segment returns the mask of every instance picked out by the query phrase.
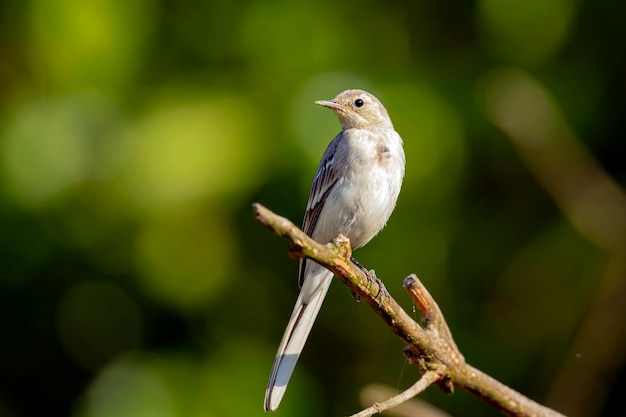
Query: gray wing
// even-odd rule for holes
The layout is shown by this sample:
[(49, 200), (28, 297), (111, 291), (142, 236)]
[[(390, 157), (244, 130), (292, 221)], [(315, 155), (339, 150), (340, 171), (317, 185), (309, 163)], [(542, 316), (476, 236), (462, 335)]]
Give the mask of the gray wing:
[[(322, 157), (313, 181), (302, 226), (302, 230), (309, 236), (313, 236), (318, 220), (324, 206), (327, 197), (339, 181), (339, 164), (336, 153), (339, 141), (344, 133), (340, 132), (329, 145)], [(300, 263), (299, 278), (299, 287), (303, 285), (305, 268), (307, 260), (303, 259)]]

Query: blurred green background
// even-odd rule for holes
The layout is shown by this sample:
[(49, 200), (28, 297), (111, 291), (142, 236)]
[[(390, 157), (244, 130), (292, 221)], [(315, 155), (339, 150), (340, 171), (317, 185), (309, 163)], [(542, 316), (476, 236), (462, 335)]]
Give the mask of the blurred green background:
[[(0, 416), (142, 417), (260, 416), (268, 373), (297, 293), (297, 262), (287, 258), (287, 244), (253, 221), (250, 203), (258, 201), (299, 225), (318, 160), (340, 126), (332, 113), (313, 104), (348, 88), (365, 88), (381, 98), (405, 142), (408, 169), (398, 205), (386, 229), (355, 257), (368, 268), (374, 268), (396, 298), (417, 318), (400, 284), (406, 275), (416, 272), (437, 299), (468, 362), (535, 399), (572, 416), (626, 416), (626, 250), (626, 151), (624, 2), (556, 0), (332, 1), (271, 1), (31, 0), (0, 3)], [(364, 304), (354, 303), (347, 288), (334, 283), (277, 416), (343, 416), (360, 410), (359, 391), (370, 382), (400, 389), (410, 386), (419, 373), (403, 361), (402, 344)], [(449, 397), (432, 388), (420, 396), (455, 416), (497, 416), (489, 406), (461, 391)]]

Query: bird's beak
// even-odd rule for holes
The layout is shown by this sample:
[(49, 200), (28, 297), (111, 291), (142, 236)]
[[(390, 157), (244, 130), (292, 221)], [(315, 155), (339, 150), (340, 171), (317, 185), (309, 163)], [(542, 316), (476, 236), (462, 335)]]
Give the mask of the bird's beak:
[(345, 110), (344, 106), (332, 100), (319, 100), (314, 103), (334, 110), (344, 111)]

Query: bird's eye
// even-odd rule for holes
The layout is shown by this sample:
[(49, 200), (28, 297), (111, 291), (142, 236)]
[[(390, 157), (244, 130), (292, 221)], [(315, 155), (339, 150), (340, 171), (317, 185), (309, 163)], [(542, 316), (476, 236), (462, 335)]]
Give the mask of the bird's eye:
[(364, 103), (363, 99), (359, 98), (357, 99), (356, 99), (354, 103), (355, 103), (356, 107), (361, 107), (365, 104)]

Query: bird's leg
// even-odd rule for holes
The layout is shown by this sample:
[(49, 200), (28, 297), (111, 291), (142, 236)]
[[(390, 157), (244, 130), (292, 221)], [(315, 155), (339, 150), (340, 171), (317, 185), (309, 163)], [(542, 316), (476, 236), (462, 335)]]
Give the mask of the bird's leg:
[[(353, 257), (351, 257), (351, 262), (356, 266), (362, 271), (363, 271), (369, 279), (369, 271), (364, 267)], [(361, 299), (359, 295), (353, 290), (351, 290), (351, 294), (354, 300), (359, 303), (361, 302)]]
[[(368, 270), (363, 266), (353, 257), (351, 257), (351, 262), (356, 266), (362, 271), (363, 271), (370, 282), (376, 283), (378, 288), (378, 292), (375, 297), (376, 299), (379, 295), (383, 295), (383, 290), (384, 286), (382, 282), (376, 275), (375, 270)], [(360, 303), (361, 299), (359, 295), (354, 292), (356, 291), (351, 290), (352, 297), (356, 301)], [(382, 303), (382, 298), (381, 301)]]
[(369, 271), (358, 262), (355, 258), (351, 256), (351, 262), (367, 275), (369, 275)]

